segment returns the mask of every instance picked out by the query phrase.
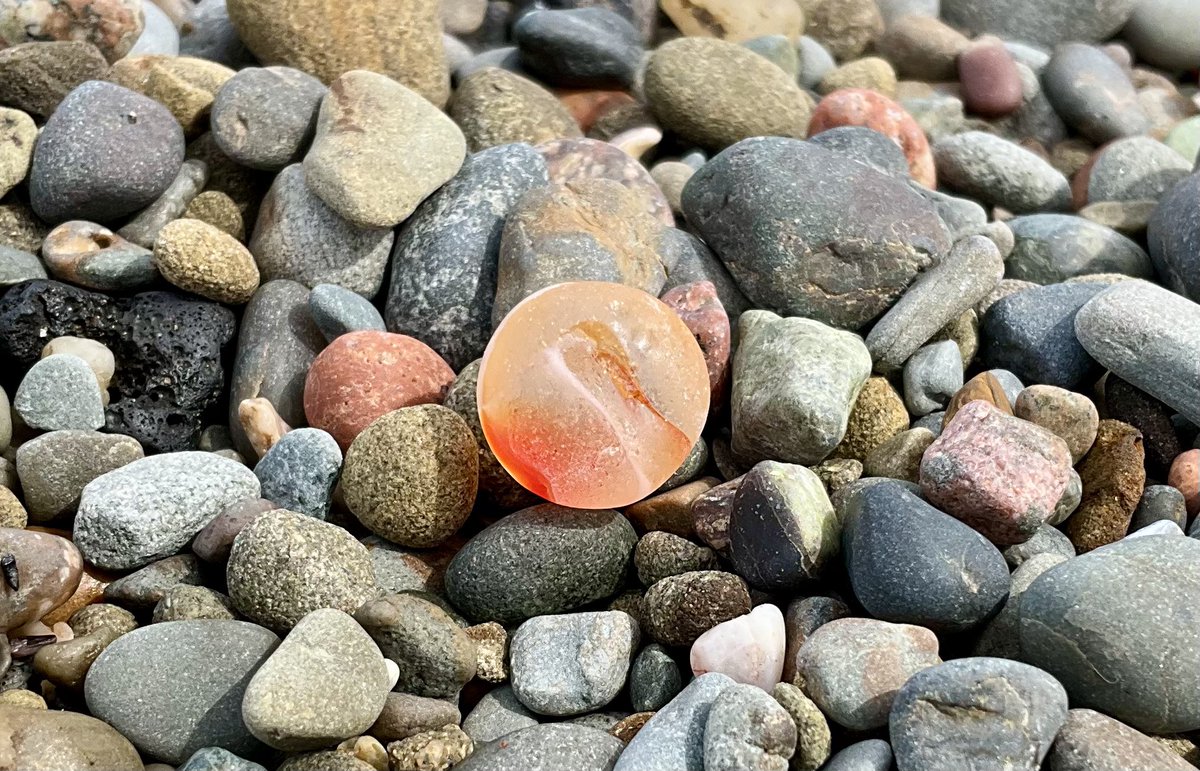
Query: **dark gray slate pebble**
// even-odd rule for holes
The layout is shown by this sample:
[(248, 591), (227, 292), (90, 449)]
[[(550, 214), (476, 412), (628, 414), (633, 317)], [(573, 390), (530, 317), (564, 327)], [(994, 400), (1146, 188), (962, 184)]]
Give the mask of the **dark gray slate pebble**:
[(980, 657), (953, 660), (921, 671), (911, 677), (897, 693), (890, 716), (890, 741), (898, 769), (924, 769), (977, 768), (979, 758), (986, 757), (991, 767), (1036, 771), (1046, 756), (1057, 733), (1066, 720), (1068, 708), (1067, 695), (1062, 686), (1046, 672), (1019, 662), (999, 658)]
[(1138, 99), (1138, 94), (1125, 71), (1107, 53), (1095, 46), (1074, 42), (1059, 46), (1042, 72), (1042, 83), (1049, 100), (1065, 122), (1097, 145), (1117, 139), (1149, 133), (1151, 123)]
[(652, 643), (644, 648), (635, 658), (631, 668), (629, 678), (631, 703), (635, 711), (656, 711), (662, 708), (676, 696), (682, 688), (682, 678), (679, 665), (660, 644)]
[(981, 326), (982, 348), (981, 357), (986, 366), (1009, 370), (1024, 382), (1053, 385), (1075, 391), (1096, 371), (1096, 363), (1076, 336), (1075, 319), (1079, 309), (1092, 298), (1107, 288), (1104, 284), (1089, 283), (1085, 284), (1056, 284), (1024, 290), (1008, 296), (993, 304), (986, 313)]
[(1060, 214), (1035, 214), (1015, 218), (1009, 221), (1015, 240), (1014, 248), (1006, 263), (1006, 277), (1031, 281), (1041, 284), (1054, 284), (1073, 277), (1093, 274), (1114, 273), (1143, 278), (1153, 278), (1154, 267), (1148, 255), (1136, 242), (1108, 227), (1077, 216)]
[(327, 90), (324, 84), (309, 74), (289, 67), (275, 66), (262, 68), (247, 68), (240, 71), (222, 85), (214, 97), (210, 118), (213, 138), (220, 149), (233, 160), (243, 165), (262, 170), (277, 171), (292, 163), (300, 161), (314, 133), (317, 111)]
[(623, 585), (638, 538), (625, 516), (610, 510), (578, 510), (547, 503), (511, 514), (477, 534), (456, 554), (446, 571), (446, 594), (455, 607), (472, 619), (508, 624), (523, 621), (534, 616), (561, 613), (614, 595)]
[(199, 560), (193, 554), (181, 554), (151, 563), (108, 584), (104, 589), (104, 600), (140, 612), (150, 612), (167, 594), (173, 587), (182, 585), (199, 586), (203, 584)]
[(949, 235), (932, 205), (902, 182), (818, 145), (787, 138), (752, 138), (728, 147), (691, 177), (683, 191), (683, 208), (688, 221), (721, 259), (754, 305), (789, 316), (804, 316), (841, 328), (856, 329), (884, 311), (923, 270), (939, 259), (950, 247)]
[(38, 279), (46, 279), (48, 275), (44, 264), (38, 256), (29, 252), (9, 246), (0, 245), (0, 291), (23, 282)]
[(283, 508), (323, 520), (327, 518), (342, 465), (342, 453), (334, 437), (322, 430), (314, 428), (300, 428), (287, 432), (263, 457), (253, 469), (261, 485), (261, 496)]
[(977, 531), (931, 506), (896, 483), (875, 484), (860, 491), (849, 503), (843, 534), (843, 549), (852, 587), (860, 603), (874, 617), (888, 621), (926, 626), (937, 631), (961, 631), (981, 624), (1000, 609), (1009, 591), (1009, 570), (1002, 554)]
[(893, 767), (893, 754), (890, 746), (886, 741), (878, 739), (870, 739), (850, 745), (833, 756), (826, 765), (821, 767), (821, 771), (890, 771)]
[(9, 290), (0, 300), (0, 353), (25, 370), (39, 358), (46, 341), (64, 335), (98, 340), (114, 353), (116, 368), (110, 387), (111, 401), (107, 409), (107, 431), (126, 434), (139, 441), (147, 452), (172, 452), (193, 448), (198, 440), (205, 413), (219, 402), (226, 376), (222, 364), (224, 350), (233, 337), (236, 322), (232, 311), (217, 304), (168, 292), (149, 292), (122, 299), (52, 281), (34, 281)]
[(154, 624), (134, 630), (109, 645), (89, 669), (84, 689), (89, 710), (129, 738), (145, 755), (178, 765), (202, 747), (220, 746), (243, 756), (261, 751), (264, 747), (251, 735), (241, 720), (241, 698), (253, 672), (265, 661), (280, 641), (274, 633), (254, 624), (229, 620), (195, 620)]
[(810, 142), (849, 158), (890, 176), (906, 180), (909, 176), (909, 165), (904, 153), (894, 141), (877, 131), (861, 126), (840, 126), (820, 132), (809, 138)]
[(613, 771), (702, 771), (704, 767), (704, 734), (713, 705), (724, 691), (735, 683), (731, 678), (721, 673), (710, 672), (697, 677), (674, 699), (651, 718), (631, 741), (617, 762)]
[(1003, 553), (1008, 564), (1014, 569), (1035, 556), (1042, 554), (1053, 554), (1068, 559), (1075, 556), (1075, 549), (1069, 538), (1061, 531), (1047, 523), (1036, 530), (1031, 538), (1025, 542), (1007, 547)]
[(94, 430), (104, 425), (104, 409), (99, 385), (95, 374), (87, 362), (80, 357), (69, 354), (54, 354), (36, 362), (24, 376), (14, 396), (12, 407), (28, 427), (44, 431), (67, 430)]
[(574, 771), (610, 771), (625, 745), (607, 732), (579, 725), (565, 723), (533, 726), (506, 735), (502, 738), (477, 747), (467, 759), (454, 767), (456, 771), (561, 771), (567, 769)]
[(514, 25), (512, 33), (523, 66), (544, 82), (559, 86), (593, 88), (608, 87), (627, 87), (634, 84), (643, 54), (640, 35), (629, 20), (606, 8), (586, 7), (568, 10), (544, 10), (527, 13)]
[(303, 405), (304, 381), (311, 363), (325, 345), (325, 339), (313, 320), (309, 307), (309, 290), (301, 284), (286, 279), (266, 282), (257, 290), (244, 310), (230, 386), (229, 428), (237, 450), (245, 457), (254, 457), (254, 451), (247, 440), (238, 416), (238, 405), (242, 400), (260, 397), (268, 399), (283, 420), (293, 427), (307, 425)]
[(1182, 529), (1186, 529), (1188, 518), (1183, 493), (1177, 488), (1167, 485), (1150, 485), (1145, 488), (1131, 521), (1130, 532), (1136, 531), (1158, 521), (1172, 521)]
[(311, 290), (308, 302), (312, 319), (329, 342), (346, 333), (367, 330), (385, 331), (384, 319), (371, 302), (357, 293), (335, 284), (319, 284)]
[(206, 747), (196, 751), (177, 771), (266, 771), (265, 767), (259, 764), (240, 757), (220, 747)]
[(1191, 174), (1161, 200), (1148, 224), (1147, 239), (1149, 250), (1163, 284), (1172, 290), (1196, 301), (1200, 301), (1200, 174)]
[(1071, 709), (1048, 758), (1049, 771), (1192, 771), (1195, 766), (1172, 751), (1173, 747), (1108, 716), (1089, 709)]
[(1196, 730), (1200, 725), (1200, 626), (1180, 621), (1194, 614), (1194, 600), (1200, 590), (1200, 541), (1164, 534), (1121, 540), (1073, 559), (1041, 575), (1022, 596), (1020, 606), (1020, 641), (1022, 658), (1058, 677), (1077, 706), (1097, 709), (1150, 733), (1169, 733)]
[(1041, 211), (1061, 211), (1069, 208), (1071, 200), (1070, 186), (1065, 176), (1041, 157), (1015, 143), (994, 135), (979, 131), (969, 131), (941, 139), (934, 144), (933, 152), (939, 181), (949, 188), (971, 196), (986, 205), (1000, 206), (1018, 214)]
[(663, 293), (677, 286), (704, 280), (712, 282), (720, 300), (734, 326), (742, 313), (751, 308), (751, 304), (721, 261), (704, 242), (689, 232), (676, 228), (668, 228), (663, 234), (662, 249), (668, 269), (668, 276)]
[(174, 180), (184, 159), (184, 134), (177, 121), (161, 103), (126, 88), (102, 81), (88, 81), (69, 93), (49, 118), (37, 142), (30, 171), (30, 202), (39, 217), (53, 224), (74, 218), (107, 223), (144, 208), (155, 201)]
[(388, 330), (416, 337), (440, 353), (457, 372), (482, 354), (490, 337), (500, 241), (505, 220), (523, 193), (549, 183), (544, 157), (529, 145), (517, 143), (489, 148), (469, 156), (457, 174), (419, 207), (402, 226), (391, 253), (392, 270), (385, 315)]
[(1112, 142), (1097, 153), (1087, 174), (1087, 203), (1109, 201), (1134, 201), (1159, 200), (1190, 174), (1193, 166), (1174, 149), (1150, 137), (1136, 136)]

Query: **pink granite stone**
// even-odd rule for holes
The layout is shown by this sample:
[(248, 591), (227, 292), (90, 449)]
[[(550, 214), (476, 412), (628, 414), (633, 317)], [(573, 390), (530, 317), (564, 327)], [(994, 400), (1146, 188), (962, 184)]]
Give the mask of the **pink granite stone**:
[(694, 336), (702, 351), (709, 374), (710, 388), (710, 412), (717, 413), (725, 403), (728, 386), (732, 334), (730, 321), (711, 281), (704, 280), (685, 284), (672, 288), (662, 295), (661, 300), (675, 311)]
[(1193, 449), (1179, 455), (1174, 461), (1169, 472), (1168, 483), (1181, 491), (1184, 496), (1187, 513), (1191, 516), (1200, 514), (1200, 449)]
[(1071, 455), (1065, 442), (1049, 431), (1029, 422), (1006, 415), (986, 401), (977, 400), (964, 405), (923, 455), (920, 468), (920, 484), (927, 500), (933, 505), (961, 520), (1001, 546), (1024, 542), (1051, 516), (1069, 481), (1071, 469)]
[(703, 633), (693, 644), (690, 651), (690, 662), (694, 675), (698, 677), (709, 672), (720, 672), (741, 683), (757, 686), (769, 692), (781, 680), (786, 646), (786, 632), (783, 614), (776, 605), (764, 604), (755, 608), (748, 614), (723, 622)]

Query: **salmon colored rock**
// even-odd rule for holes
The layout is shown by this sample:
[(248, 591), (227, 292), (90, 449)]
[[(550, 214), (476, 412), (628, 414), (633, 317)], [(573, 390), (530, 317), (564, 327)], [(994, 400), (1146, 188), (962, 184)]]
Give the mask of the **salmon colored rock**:
[(812, 136), (828, 129), (850, 125), (867, 127), (891, 138), (902, 150), (907, 158), (911, 175), (916, 182), (931, 189), (936, 187), (936, 173), (932, 154), (926, 135), (914, 118), (897, 103), (883, 95), (866, 89), (849, 88), (831, 92), (819, 102), (811, 117), (808, 134)]
[(1200, 449), (1193, 449), (1179, 455), (1172, 464), (1168, 477), (1168, 484), (1180, 490), (1184, 495), (1187, 513), (1192, 517), (1200, 513)]
[(972, 113), (987, 118), (1003, 117), (1017, 110), (1023, 103), (1022, 83), (1015, 61), (1001, 41), (995, 40), (973, 46), (959, 55), (957, 65), (964, 105)]
[(690, 330), (668, 306), (641, 290), (607, 282), (573, 282), (542, 289), (519, 303), (498, 326), (483, 356), (477, 391), (480, 422), (489, 445), (503, 467), (528, 490), (557, 504), (580, 508), (614, 508), (628, 506), (655, 491), (685, 460), (704, 426), (709, 404), (709, 379), (704, 357)]
[(625, 91), (613, 90), (560, 90), (555, 93), (561, 102), (580, 126), (581, 131), (587, 133), (600, 118), (614, 110), (635, 105), (638, 101)]
[(344, 451), (358, 434), (380, 416), (397, 409), (421, 404), (440, 403), (455, 377), (453, 370), (433, 349), (412, 337), (379, 331), (359, 331), (340, 336), (317, 356), (309, 370), (305, 384), (304, 409), (310, 426), (323, 429), (335, 438)]
[(702, 351), (708, 368), (710, 388), (710, 406), (713, 411), (719, 410), (725, 402), (728, 385), (731, 350), (731, 326), (729, 318), (717, 295), (715, 287), (710, 281), (699, 281), (678, 286), (664, 293), (661, 299), (677, 313), (694, 336)]

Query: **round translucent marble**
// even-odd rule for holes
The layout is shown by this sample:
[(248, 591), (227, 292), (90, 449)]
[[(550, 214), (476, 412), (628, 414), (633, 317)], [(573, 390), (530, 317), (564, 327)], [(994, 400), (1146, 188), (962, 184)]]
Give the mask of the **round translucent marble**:
[(554, 503), (579, 508), (609, 508), (627, 506), (651, 494), (678, 469), (701, 434), (709, 405), (709, 380), (703, 353), (689, 330), (671, 308), (645, 292), (614, 283), (570, 282), (543, 289), (522, 301), (499, 324), (486, 349), (479, 372), (477, 397), (480, 419), (486, 439), (499, 462), (524, 488)]

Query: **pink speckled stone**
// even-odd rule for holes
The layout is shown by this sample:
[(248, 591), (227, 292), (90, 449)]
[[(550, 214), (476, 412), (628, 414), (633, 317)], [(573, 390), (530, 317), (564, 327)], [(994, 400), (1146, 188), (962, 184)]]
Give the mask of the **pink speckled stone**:
[(1014, 59), (1000, 40), (977, 44), (959, 55), (957, 64), (963, 101), (969, 111), (986, 118), (1003, 117), (1020, 108), (1023, 102), (1022, 83)]
[(1200, 514), (1200, 449), (1193, 449), (1179, 455), (1172, 464), (1168, 477), (1168, 484), (1180, 490), (1184, 494), (1187, 513), (1191, 516)]
[(784, 617), (779, 608), (769, 603), (757, 607), (748, 614), (723, 622), (705, 632), (694, 642), (690, 651), (690, 665), (696, 677), (712, 671), (722, 673), (741, 683), (757, 686), (769, 692), (781, 680), (786, 646), (786, 631)]
[(716, 292), (715, 286), (709, 281), (699, 281), (677, 286), (662, 295), (661, 300), (676, 312), (695, 338), (703, 354), (708, 371), (711, 391), (710, 410), (715, 413), (725, 404), (731, 355), (731, 326), (729, 318)]
[(1051, 516), (1069, 481), (1071, 469), (1071, 455), (1065, 442), (1049, 431), (1026, 421), (1006, 415), (987, 401), (972, 401), (962, 408), (923, 455), (920, 468), (920, 483), (927, 501), (971, 526), (998, 545), (1009, 545), (1026, 541)]
[(911, 176), (916, 182), (931, 189), (936, 187), (936, 172), (932, 152), (925, 133), (915, 119), (897, 103), (883, 95), (867, 89), (848, 88), (835, 91), (822, 98), (813, 112), (808, 131), (810, 136), (835, 127), (852, 125), (866, 127), (888, 136), (902, 149), (908, 161)]
[[(37, 621), (70, 598), (79, 584), (84, 563), (79, 552), (71, 541), (49, 533), (13, 528), (0, 528), (0, 555), (10, 555), (14, 558), (18, 588), (14, 588), (0, 576), (0, 633)], [(8, 644), (1, 633), (0, 644)]]

